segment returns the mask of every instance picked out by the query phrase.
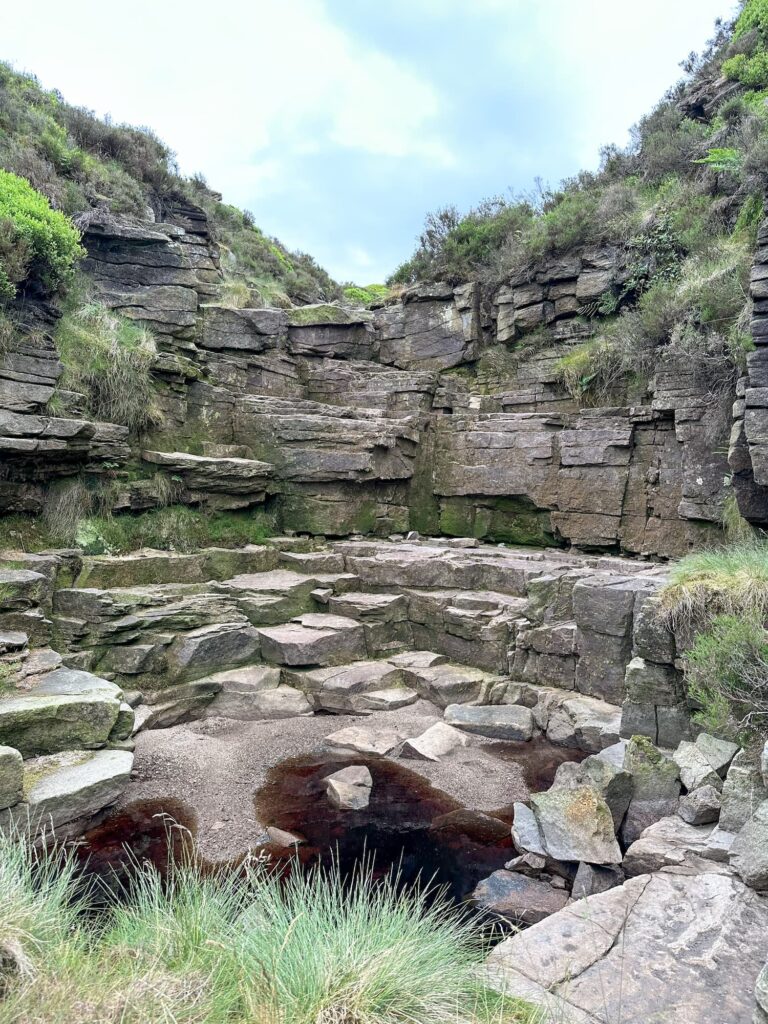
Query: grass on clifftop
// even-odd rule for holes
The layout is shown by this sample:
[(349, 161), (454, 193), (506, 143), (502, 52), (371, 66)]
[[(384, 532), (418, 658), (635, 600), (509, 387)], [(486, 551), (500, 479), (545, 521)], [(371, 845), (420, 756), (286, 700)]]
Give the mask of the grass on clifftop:
[(190, 863), (172, 868), (165, 883), (152, 867), (136, 867), (123, 900), (100, 914), (87, 913), (90, 892), (77, 889), (73, 860), (58, 850), (35, 856), (20, 839), (0, 836), (0, 1024), (70, 1024), (74, 1021), (107, 1024), (419, 1024), (532, 1024), (534, 1018), (526, 1007), (483, 988), (476, 975), (486, 953), (474, 927), (439, 900), (431, 906), (423, 895), (398, 893), (392, 882), (375, 883), (364, 870), (349, 892), (334, 875), (294, 876), (284, 884), (255, 864), (203, 875)]

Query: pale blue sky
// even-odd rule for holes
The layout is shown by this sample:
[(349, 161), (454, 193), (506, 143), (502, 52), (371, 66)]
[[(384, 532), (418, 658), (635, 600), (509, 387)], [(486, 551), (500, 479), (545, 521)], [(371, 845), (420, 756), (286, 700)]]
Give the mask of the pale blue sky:
[(70, 102), (87, 106), (118, 121), (150, 125), (175, 150), (183, 173), (201, 172), (226, 200), (253, 211), (257, 224), (289, 245), (312, 253), (338, 280), (380, 281), (411, 253), (426, 211), (451, 202), (463, 210), (490, 194), (530, 190), (537, 175), (552, 185), (583, 167), (596, 168), (600, 144), (627, 142), (627, 130), (679, 76), (678, 62), (710, 36), (715, 17), (732, 14), (733, 0), (437, 0), (203, 0), (135, 0), (130, 4), (98, 0), (34, 0), (6, 6), (0, 17), (0, 57), (36, 74), (46, 87), (57, 87)]

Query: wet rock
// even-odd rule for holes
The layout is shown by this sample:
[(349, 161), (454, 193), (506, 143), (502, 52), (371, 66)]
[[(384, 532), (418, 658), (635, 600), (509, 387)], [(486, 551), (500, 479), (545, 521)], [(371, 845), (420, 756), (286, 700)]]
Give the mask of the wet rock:
[(447, 707), (444, 717), (448, 724), (467, 732), (500, 740), (517, 741), (527, 741), (532, 738), (534, 729), (533, 715), (530, 709), (517, 705), (503, 705), (471, 706), (459, 704), (454, 704)]
[(367, 767), (352, 765), (338, 771), (327, 777), (323, 780), (329, 802), (334, 808), (341, 810), (362, 810), (368, 806), (373, 782), (371, 774)]
[(543, 839), (544, 847), (548, 856), (557, 860), (568, 861), (584, 861), (594, 864), (617, 864), (621, 862), (622, 856), (614, 834), (613, 818), (607, 804), (591, 786), (577, 786), (572, 789), (556, 788), (544, 793), (531, 795), (531, 805)]
[(678, 814), (686, 822), (693, 825), (701, 825), (713, 823), (719, 818), (721, 806), (721, 793), (714, 787), (706, 784), (681, 798), (678, 808)]
[(403, 757), (432, 761), (437, 761), (468, 744), (468, 738), (458, 730), (443, 722), (438, 722), (432, 726), (419, 736), (407, 739), (403, 745), (401, 753)]
[(478, 907), (513, 924), (534, 924), (566, 906), (569, 901), (569, 894), (565, 890), (554, 887), (548, 882), (501, 868), (479, 883), (469, 898)]
[(625, 879), (624, 871), (618, 867), (593, 865), (581, 862), (578, 866), (571, 893), (573, 899), (582, 899), (610, 889), (622, 884)]
[(7, 746), (0, 746), (0, 810), (6, 809), (21, 801), (23, 794), (23, 761), (22, 756), (18, 750)]
[(696, 826), (689, 824), (675, 814), (654, 823), (647, 827), (639, 838), (627, 849), (622, 865), (627, 875), (632, 876), (659, 870), (664, 867), (688, 867), (692, 872), (701, 868), (700, 858), (707, 859), (707, 845), (713, 829), (712, 824)]
[(288, 849), (303, 845), (306, 841), (303, 837), (296, 834), (279, 828), (274, 826), (268, 826), (266, 832), (270, 843), (278, 847)]
[(751, 888), (763, 891), (768, 889), (768, 799), (762, 803), (736, 836), (730, 849), (729, 858), (730, 865)]
[(395, 751), (403, 742), (405, 738), (404, 734), (395, 729), (382, 727), (350, 726), (337, 731), (327, 736), (323, 741), (322, 746), (327, 752), (344, 756), (351, 753), (357, 753), (371, 757), (383, 757)]
[(700, 747), (695, 743), (683, 740), (678, 746), (673, 755), (673, 759), (678, 766), (682, 785), (689, 793), (702, 786), (711, 786), (718, 790), (722, 790), (722, 780)]
[(663, 872), (635, 878), (609, 891), (573, 903), (560, 912), (496, 945), (488, 961), (493, 986), (547, 1008), (554, 1020), (571, 1020), (586, 1024), (598, 1021), (652, 1021), (657, 1024), (749, 1023), (754, 1006), (754, 983), (764, 963), (765, 949), (755, 938), (768, 930), (768, 903), (732, 876), (718, 874), (680, 875)]
[(741, 750), (734, 758), (728, 771), (722, 790), (722, 806), (719, 824), (721, 829), (728, 832), (739, 832), (764, 800), (768, 799), (768, 791), (763, 782), (760, 766), (747, 751)]
[(677, 764), (656, 748), (647, 738), (635, 736), (629, 742), (625, 757), (625, 769), (631, 773), (633, 780), (633, 795), (621, 831), (623, 845), (634, 843), (648, 826), (661, 819), (676, 813), (680, 790), (679, 770)]

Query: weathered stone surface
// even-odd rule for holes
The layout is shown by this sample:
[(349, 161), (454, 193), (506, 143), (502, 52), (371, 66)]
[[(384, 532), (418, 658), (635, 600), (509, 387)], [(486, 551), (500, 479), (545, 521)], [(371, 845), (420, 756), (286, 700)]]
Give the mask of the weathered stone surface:
[(403, 744), (401, 753), (403, 757), (432, 761), (438, 761), (461, 747), (466, 745), (468, 741), (466, 736), (462, 732), (443, 722), (437, 722), (420, 735), (406, 740)]
[(181, 635), (174, 640), (167, 650), (167, 662), (173, 678), (192, 680), (226, 667), (236, 667), (259, 658), (259, 634), (254, 628), (241, 622), (223, 622), (204, 626)]
[(515, 802), (513, 806), (514, 815), (511, 833), (515, 848), (522, 853), (527, 853), (546, 858), (546, 851), (540, 828), (534, 813), (526, 804)]
[(399, 669), (386, 662), (370, 661), (360, 661), (349, 665), (334, 666), (301, 672), (283, 669), (282, 676), (285, 682), (305, 692), (314, 708), (336, 712), (368, 713), (386, 706), (405, 706), (417, 698), (415, 691), (400, 686), (402, 675)]
[(87, 751), (83, 750), (69, 750), (64, 752), (39, 757), (25, 762), (24, 803), (18, 804), (13, 820), (20, 826), (35, 829), (52, 826), (56, 828), (77, 819), (90, 816), (116, 800), (128, 783), (134, 756), (128, 751), (114, 750)]
[(546, 1007), (554, 1020), (571, 1020), (586, 1024), (617, 1020), (671, 1024), (698, 1024), (726, 1021), (730, 1024), (751, 1024), (755, 981), (764, 963), (765, 951), (755, 937), (768, 929), (768, 903), (733, 877), (714, 874), (690, 876), (663, 873), (631, 879), (622, 886), (575, 903), (529, 929), (504, 940), (490, 953), (489, 966), (494, 985)]
[(621, 831), (622, 842), (626, 845), (633, 843), (649, 825), (676, 812), (680, 790), (679, 770), (677, 764), (663, 754), (644, 737), (633, 737), (627, 747), (624, 765), (633, 777), (633, 795)]
[(351, 765), (326, 777), (323, 781), (328, 799), (332, 807), (341, 810), (362, 810), (368, 806), (373, 782), (371, 774), (367, 767)]
[(559, 787), (573, 789), (585, 785), (590, 786), (599, 794), (609, 807), (614, 823), (614, 831), (618, 830), (624, 818), (632, 796), (633, 788), (632, 777), (630, 773), (597, 756), (590, 756), (580, 763), (566, 762), (558, 767), (552, 787)]
[(729, 767), (739, 750), (738, 744), (723, 740), (705, 733), (701, 733), (697, 736), (695, 743), (711, 766), (721, 778), (725, 778)]
[(105, 744), (117, 720), (121, 702), (119, 688), (91, 674), (68, 669), (59, 669), (41, 678), (33, 690), (0, 700), (0, 743), (18, 749), (25, 758), (70, 749), (99, 747)]
[(573, 883), (571, 895), (573, 899), (582, 899), (608, 890), (622, 884), (624, 880), (624, 871), (619, 867), (593, 865), (581, 862), (578, 867)]
[(266, 830), (270, 843), (275, 846), (286, 849), (303, 845), (306, 841), (303, 837), (285, 830), (272, 826), (268, 826)]
[(482, 670), (453, 664), (440, 664), (425, 668), (410, 666), (404, 669), (404, 681), (416, 690), (422, 697), (435, 703), (438, 707), (445, 708), (452, 704), (474, 701), (480, 696), (482, 686), (488, 676)]
[(470, 897), (472, 903), (480, 909), (513, 924), (533, 924), (566, 906), (569, 900), (567, 891), (555, 888), (547, 882), (501, 868), (477, 884)]
[(760, 973), (757, 980), (755, 988), (755, 999), (757, 1006), (754, 1019), (753, 1024), (764, 1024), (768, 1019), (768, 964)]
[(608, 806), (599, 794), (589, 786), (578, 786), (573, 788), (555, 788), (545, 793), (531, 795), (531, 805), (542, 836), (546, 853), (555, 860), (574, 861), (584, 861), (594, 864), (617, 864), (621, 862), (622, 856), (615, 838), (613, 819)]
[(709, 785), (704, 785), (681, 798), (678, 809), (678, 813), (683, 820), (693, 825), (701, 825), (715, 822), (719, 818), (721, 806), (721, 795), (718, 789)]
[(530, 709), (517, 705), (475, 706), (452, 704), (446, 708), (444, 718), (448, 724), (467, 732), (496, 739), (512, 741), (526, 741), (531, 739), (534, 731), (533, 715)]
[(734, 758), (728, 771), (722, 790), (722, 806), (719, 824), (721, 829), (727, 832), (739, 832), (757, 809), (768, 797), (768, 791), (764, 785), (759, 764), (745, 751), (740, 751)]
[(261, 641), (262, 656), (269, 662), (285, 666), (340, 665), (367, 657), (362, 626), (354, 620), (339, 616), (310, 614), (301, 616), (284, 626), (262, 628), (257, 631)]
[(703, 786), (711, 786), (718, 790), (722, 789), (722, 780), (698, 744), (684, 741), (679, 744), (673, 755), (673, 759), (678, 766), (681, 783), (687, 791), (691, 792)]
[(405, 738), (404, 734), (397, 730), (390, 728), (379, 727), (349, 726), (326, 736), (322, 744), (323, 749), (329, 752), (343, 756), (354, 754), (359, 754), (371, 757), (383, 757), (393, 752), (401, 745)]
[(23, 797), (23, 760), (19, 750), (6, 746), (0, 746), (0, 811), (17, 804)]
[(757, 890), (768, 890), (768, 800), (762, 802), (737, 835), (730, 849), (729, 863), (747, 885)]
[(664, 867), (684, 867), (693, 872), (701, 868), (700, 859), (707, 858), (708, 841), (713, 830), (711, 824), (697, 826), (684, 822), (677, 814), (662, 819), (647, 827), (638, 839), (628, 847), (622, 865), (628, 876), (657, 871)]

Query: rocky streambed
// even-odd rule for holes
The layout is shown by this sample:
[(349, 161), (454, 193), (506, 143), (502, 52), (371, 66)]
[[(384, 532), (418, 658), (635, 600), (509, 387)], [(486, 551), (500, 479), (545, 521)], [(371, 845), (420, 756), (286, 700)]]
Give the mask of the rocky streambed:
[(35, 829), (52, 823), (59, 835), (85, 839), (81, 852), (102, 875), (118, 868), (125, 852), (160, 865), (170, 853), (193, 848), (204, 863), (236, 862), (247, 855), (263, 856), (285, 871), (336, 865), (349, 874), (362, 857), (373, 858), (376, 872), (399, 870), (404, 886), (431, 881), (508, 932), (488, 961), (492, 984), (549, 1007), (553, 1019), (599, 1024), (635, 1021), (752, 1024), (755, 984), (768, 954), (768, 766), (756, 754), (702, 733), (692, 723), (677, 658), (677, 640), (654, 609), (665, 568), (649, 562), (413, 537), (328, 543), (303, 537), (282, 537), (238, 550), (209, 549), (189, 555), (148, 551), (125, 557), (8, 553), (0, 582), (0, 640), (5, 681), (0, 709), (0, 826)]

